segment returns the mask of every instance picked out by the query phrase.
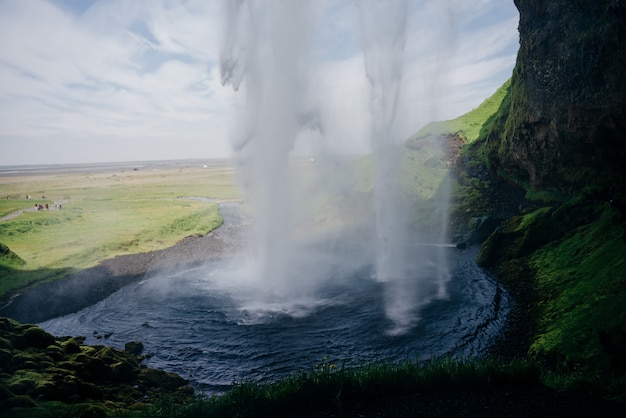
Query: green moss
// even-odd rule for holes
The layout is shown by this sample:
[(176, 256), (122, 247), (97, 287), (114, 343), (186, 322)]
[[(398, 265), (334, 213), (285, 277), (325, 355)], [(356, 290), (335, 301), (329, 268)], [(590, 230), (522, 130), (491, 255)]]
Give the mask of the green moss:
[(609, 205), (603, 205), (599, 220), (584, 224), (575, 229), (570, 236), (537, 251), (531, 258), (531, 264), (537, 269), (537, 285), (540, 291), (540, 330), (530, 352), (539, 358), (574, 369), (581, 368), (626, 373), (626, 314), (623, 308), (626, 304), (626, 267), (624, 255), (626, 250), (624, 225), (615, 222), (618, 212)]
[[(524, 62), (520, 59), (518, 59), (515, 66), (511, 80), (510, 91), (508, 95), (508, 100), (503, 100), (502, 115), (507, 114), (506, 120), (504, 124), (504, 129), (501, 131), (500, 136), (503, 142), (503, 146), (498, 151), (500, 155), (508, 153), (515, 152), (511, 144), (510, 140), (522, 126), (524, 121), (528, 115), (528, 109), (527, 94), (523, 78), (524, 68)], [(509, 107), (507, 112), (507, 105), (510, 103)]]
[(528, 174), (525, 170), (507, 163), (512, 158), (520, 152), (514, 148), (513, 140), (524, 128), (524, 121), (528, 114), (527, 94), (523, 76), (524, 64), (522, 60), (518, 59), (514, 68), (510, 84), (505, 91), (499, 107), (481, 131), (477, 139), (478, 145), (476, 154), (481, 156), (480, 161), (491, 170), (495, 171), (499, 177), (507, 181), (520, 185), (527, 191), (531, 190)]
[(49, 375), (31, 370), (17, 370), (12, 375), (5, 383), (11, 392), (15, 394), (23, 394), (21, 395), (32, 393), (35, 389), (35, 387), (49, 381)]
[(149, 369), (146, 368), (141, 370), (141, 376), (143, 380), (157, 386), (167, 388), (171, 390), (175, 390), (180, 387), (185, 385), (185, 381), (179, 376), (173, 373), (162, 371), (163, 370)]
[(74, 338), (70, 338), (60, 344), (61, 348), (65, 351), (65, 353), (71, 354), (80, 353), (82, 352), (80, 344), (80, 341)]
[(29, 347), (44, 348), (54, 343), (55, 342), (54, 337), (39, 327), (35, 326), (31, 326), (26, 329), (19, 335), (19, 339), (18, 339), (20, 347)]
[(9, 349), (13, 347), (13, 345), (12, 341), (6, 338), (0, 337), (0, 349)]
[(497, 267), (505, 282), (527, 281), (525, 288), (534, 294), (531, 316), (537, 321), (537, 328), (532, 338), (529, 354), (543, 364), (554, 370), (565, 370), (569, 372), (602, 373), (619, 377), (626, 373), (626, 314), (623, 308), (626, 304), (626, 234), (620, 211), (610, 203), (576, 200), (557, 207), (544, 207), (525, 215), (511, 218), (484, 243), (477, 261), (484, 266)]
[[(152, 371), (140, 365), (138, 357), (128, 352), (104, 346), (83, 346), (83, 337), (55, 339), (38, 327), (28, 324), (21, 324), (7, 318), (0, 318), (0, 336), (8, 341), (15, 341), (16, 345), (0, 350), (2, 369), (0, 376), (0, 410), (9, 412), (9, 416), (92, 416), (82, 415), (82, 409), (65, 403), (80, 403), (90, 402), (100, 416), (131, 405), (139, 399), (145, 404), (153, 403), (161, 396), (173, 396), (179, 402), (185, 402), (193, 397), (193, 389), (187, 386), (185, 380), (174, 374), (161, 371)], [(45, 339), (53, 338), (52, 343), (45, 346), (41, 344), (43, 334)], [(65, 402), (60, 404), (55, 401)]]

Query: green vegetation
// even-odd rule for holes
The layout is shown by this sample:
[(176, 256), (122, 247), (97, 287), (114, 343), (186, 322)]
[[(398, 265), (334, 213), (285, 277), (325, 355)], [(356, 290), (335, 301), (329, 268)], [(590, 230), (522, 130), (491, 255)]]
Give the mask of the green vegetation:
[(197, 397), (183, 379), (177, 375), (141, 366), (143, 344), (136, 342), (127, 343), (124, 350), (103, 346), (85, 346), (82, 337), (54, 337), (35, 325), (21, 324), (9, 318), (0, 318), (0, 410), (14, 417), (104, 417), (131, 418), (158, 417), (289, 416), (310, 411), (331, 411), (351, 402), (365, 402), (389, 396), (454, 389), (479, 390), (505, 386), (514, 387), (539, 384), (540, 371), (532, 362), (516, 361), (505, 364), (492, 360), (485, 360), (464, 362), (448, 358), (425, 362), (407, 362), (395, 364), (376, 363), (355, 367), (335, 364), (326, 357), (307, 372), (292, 375), (275, 383), (239, 382), (225, 395), (209, 398)]
[(626, 231), (615, 221), (620, 215), (609, 203), (593, 205), (591, 215), (592, 222), (582, 222), (566, 234), (563, 238), (538, 249), (529, 259), (529, 264), (536, 272), (539, 318), (539, 332), (530, 349), (530, 353), (535, 357), (548, 359), (553, 363), (571, 370), (587, 369), (594, 372), (609, 373), (626, 373), (626, 313), (623, 308), (626, 304)]
[(453, 388), (469, 388), (476, 389), (494, 387), (505, 385), (521, 385), (536, 384), (538, 380), (538, 371), (528, 362), (516, 362), (506, 365), (487, 361), (465, 363), (448, 359), (438, 361), (421, 364), (414, 362), (393, 365), (385, 364), (374, 364), (356, 368), (337, 366), (326, 362), (316, 366), (314, 370), (289, 377), (273, 384), (243, 383), (238, 384), (225, 395), (196, 403), (183, 408), (173, 408), (165, 414), (155, 408), (137, 416), (206, 417), (239, 416), (272, 416), (316, 410), (332, 410), (346, 403), (371, 400), (388, 396), (407, 394), (419, 391), (434, 391)]
[[(428, 201), (434, 199), (437, 195), (444, 179), (449, 174), (449, 169), (446, 164), (446, 156), (441, 146), (425, 146), (419, 150), (411, 149), (407, 149), (403, 155), (403, 159), (401, 163), (401, 171), (400, 175), (403, 189), (405, 193), (421, 201)], [(429, 168), (425, 171), (423, 167)]]
[[(0, 180), (0, 191), (10, 199), (0, 200), (0, 213), (17, 215), (0, 221), (0, 241), (5, 249), (0, 253), (0, 299), (19, 288), (45, 280), (55, 280), (76, 270), (90, 267), (105, 259), (118, 255), (143, 252), (169, 247), (187, 236), (207, 233), (222, 224), (216, 201), (238, 199), (238, 191), (234, 184), (232, 167), (224, 165), (205, 168), (187, 167), (166, 167), (145, 171), (89, 172), (53, 175), (36, 175), (10, 176)], [(34, 210), (35, 203), (48, 205), (50, 210)], [(54, 204), (62, 204), (62, 209), (57, 210)], [(26, 200), (26, 195), (32, 195), (32, 200)]]
[[(498, 153), (508, 153), (506, 137), (512, 135), (526, 113), (524, 87), (519, 78), (515, 76), (477, 109), (454, 120), (429, 124), (410, 139), (407, 145), (418, 152), (427, 144), (456, 134), (464, 140), (461, 169), (454, 173), (452, 192), (452, 214), (458, 225), (468, 221), (473, 214), (488, 214), (508, 199), (507, 194), (494, 185), (493, 181), (516, 184), (524, 190), (531, 209), (517, 208), (519, 215), (508, 219), (502, 226), (483, 246), (478, 260), (482, 265), (494, 268), (500, 279), (512, 292), (530, 300), (528, 320), (535, 323), (528, 342), (528, 358), (543, 368), (542, 378), (544, 382), (560, 389), (583, 386), (585, 390), (599, 391), (605, 396), (626, 399), (626, 318), (622, 307), (626, 305), (625, 253), (626, 227), (622, 213), (623, 197), (602, 192), (590, 187), (564, 193), (557, 190), (532, 189), (522, 175), (498, 168)], [(497, 168), (498, 180), (493, 175), (493, 168)], [(517, 73), (523, 63), (518, 62)]]
[[(490, 130), (498, 111), (509, 96), (512, 80), (507, 80), (496, 92), (471, 111), (452, 120), (429, 123), (406, 141), (407, 148), (402, 166), (402, 182), (406, 191), (418, 204), (419, 211), (414, 216), (427, 226), (439, 221), (437, 215), (439, 209), (438, 198), (449, 190), (452, 195), (450, 213), (455, 222), (465, 222), (476, 213), (488, 213), (491, 202), (485, 198), (485, 193), (491, 185), (483, 179), (476, 176), (476, 171), (488, 168), (488, 160), (483, 147), (476, 144)], [(424, 171), (422, 167), (429, 167)]]
[(18, 268), (24, 265), (25, 261), (18, 256), (13, 252), (4, 244), (0, 243), (0, 266), (7, 268)]
[(22, 324), (8, 318), (0, 318), (0, 414), (7, 412), (11, 417), (54, 416), (104, 416), (110, 412), (130, 407), (144, 408), (167, 396), (181, 403), (193, 399), (193, 389), (186, 385), (185, 380), (175, 374), (140, 366), (142, 343), (132, 342), (127, 344), (124, 351), (105, 346), (87, 346), (82, 344), (83, 338), (54, 337), (35, 325)]
[[(386, 364), (374, 364), (356, 368), (339, 366), (328, 363), (319, 364), (311, 371), (293, 375), (276, 383), (264, 384), (247, 382), (237, 384), (226, 394), (208, 399), (200, 398), (179, 402), (171, 395), (162, 397), (151, 405), (145, 402), (124, 407), (99, 403), (71, 405), (63, 405), (59, 402), (41, 402), (36, 409), (40, 417), (70, 416), (77, 413), (87, 414), (91, 411), (99, 411), (94, 416), (128, 418), (167, 417), (172, 418), (201, 417), (227, 417), (288, 416), (306, 413), (310, 411), (332, 411), (352, 402), (364, 402), (389, 396), (409, 394), (417, 391), (434, 392), (451, 388), (477, 390), (506, 386), (524, 386), (538, 384), (539, 372), (534, 365), (525, 361), (516, 361), (509, 364), (502, 364), (490, 361), (472, 362), (463, 362), (447, 359), (420, 364), (413, 362), (392, 365)], [(14, 408), (11, 412), (17, 414), (33, 410), (33, 406), (21, 409)]]
[[(510, 89), (511, 80), (507, 80), (493, 95), (482, 102), (478, 107), (456, 119), (429, 123), (405, 141), (397, 174), (400, 191), (414, 209), (412, 213), (412, 222), (426, 228), (440, 224), (440, 206), (439, 201), (451, 188), (454, 201), (463, 201), (466, 206), (469, 198), (477, 202), (482, 201), (482, 196), (475, 191), (476, 179), (471, 179), (462, 174), (469, 187), (463, 187), (459, 180), (449, 176), (458, 156), (450, 155), (461, 151), (453, 149), (457, 144), (450, 144), (452, 137), (459, 139), (459, 147), (463, 145), (464, 152), (469, 152), (469, 146), (478, 139), (479, 133), (487, 131), (493, 120), (493, 115), (497, 112)], [(353, 175), (356, 179), (354, 190), (361, 199), (374, 192), (376, 162), (374, 156), (368, 155), (353, 162)], [(469, 157), (470, 165), (474, 159)], [(483, 155), (483, 162), (487, 160)]]
[(536, 330), (530, 341), (529, 357), (555, 373), (558, 379), (546, 374), (548, 383), (564, 386), (578, 386), (582, 382), (608, 395), (623, 399), (626, 392), (626, 317), (622, 308), (626, 305), (626, 279), (625, 275), (626, 229), (619, 211), (610, 203), (577, 199), (555, 207), (545, 207), (528, 214), (512, 218), (483, 245), (478, 261), (483, 265), (497, 267), (501, 277), (513, 289), (534, 295), (532, 315), (536, 323)]
[(458, 134), (466, 144), (470, 144), (476, 141), (479, 137), (480, 132), (485, 129), (485, 125), (501, 106), (502, 102), (507, 95), (511, 87), (511, 80), (509, 79), (491, 96), (485, 100), (475, 109), (452, 120), (432, 122), (425, 126), (407, 140), (407, 146), (411, 147), (419, 141), (429, 137), (436, 138), (442, 135), (454, 134)]
[(496, 118), (503, 118), (505, 121), (503, 130), (497, 133), (499, 140), (491, 143), (492, 144), (500, 143), (501, 145), (497, 152), (499, 154), (512, 152), (510, 141), (516, 130), (520, 129), (524, 119), (528, 113), (527, 96), (522, 76), (524, 64), (521, 60), (518, 60), (514, 69), (514, 74), (508, 94), (499, 109)]

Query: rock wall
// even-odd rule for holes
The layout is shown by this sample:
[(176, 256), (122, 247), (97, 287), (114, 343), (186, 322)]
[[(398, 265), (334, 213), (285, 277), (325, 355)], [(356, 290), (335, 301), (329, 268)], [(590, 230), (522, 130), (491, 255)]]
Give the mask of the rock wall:
[(626, 0), (552, 0), (539, 2), (532, 0), (514, 0), (520, 14), (520, 47), (512, 79), (510, 97), (502, 103), (499, 117), (487, 137), (488, 158), (499, 173), (533, 189), (572, 191), (588, 186), (624, 190), (625, 179), (622, 167), (626, 154), (626, 33)]

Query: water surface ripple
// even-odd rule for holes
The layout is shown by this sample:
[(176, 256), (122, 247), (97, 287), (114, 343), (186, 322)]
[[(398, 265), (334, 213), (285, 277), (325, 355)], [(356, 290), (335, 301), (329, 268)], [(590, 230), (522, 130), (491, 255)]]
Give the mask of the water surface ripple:
[(325, 285), (311, 296), (286, 300), (257, 297), (259, 289), (241, 287), (227, 277), (232, 274), (232, 260), (215, 260), (203, 266), (168, 274), (163, 273), (129, 285), (96, 304), (75, 313), (43, 322), (41, 326), (53, 335), (83, 335), (87, 344), (101, 344), (122, 348), (127, 341), (142, 341), (145, 347), (146, 365), (178, 373), (205, 393), (218, 393), (228, 389), (233, 382), (250, 381), (271, 381), (291, 373), (309, 370), (326, 358), (325, 363), (352, 365), (381, 361), (425, 360), (440, 356), (473, 357), (482, 355), (501, 328), (509, 308), (508, 295), (474, 261), (476, 251), (450, 249), (452, 277), (448, 285), (448, 299), (434, 299), (420, 309), (419, 320), (412, 327), (397, 335), (389, 333), (390, 323), (384, 311), (385, 284), (372, 279), (371, 269), (365, 268)]

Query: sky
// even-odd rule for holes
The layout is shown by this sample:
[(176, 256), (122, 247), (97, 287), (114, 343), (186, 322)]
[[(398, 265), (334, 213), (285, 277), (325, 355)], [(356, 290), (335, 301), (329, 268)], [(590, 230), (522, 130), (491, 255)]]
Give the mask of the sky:
[[(0, 0), (0, 165), (84, 163), (232, 157), (231, 139), (238, 123), (236, 111), (246, 104), (246, 80), (238, 91), (220, 83), (220, 59), (226, 39), (226, 2), (235, 0)], [(512, 0), (409, 0), (401, 89), (397, 116), (398, 132), (406, 138), (430, 121), (452, 119), (476, 107), (511, 76), (519, 44), (517, 28), (519, 16)], [(358, 18), (354, 0), (312, 0), (314, 29), (311, 41), (310, 80), (325, 121), (325, 147), (337, 153), (365, 153), (371, 149), (368, 82), (365, 73)], [(305, 131), (294, 145), (294, 154), (315, 154), (320, 138), (307, 136)]]

